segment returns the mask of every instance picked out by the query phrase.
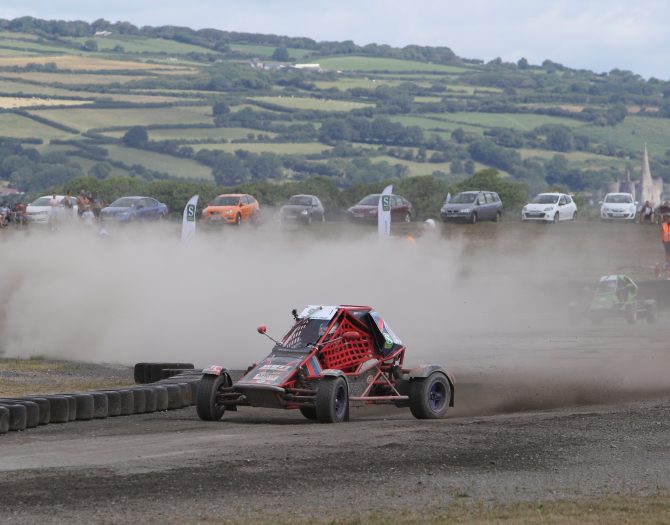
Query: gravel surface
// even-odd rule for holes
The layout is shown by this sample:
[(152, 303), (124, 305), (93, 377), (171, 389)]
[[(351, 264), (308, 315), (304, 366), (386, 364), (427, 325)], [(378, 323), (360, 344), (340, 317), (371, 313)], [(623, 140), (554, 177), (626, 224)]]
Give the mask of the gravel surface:
[(420, 509), (425, 513), (438, 512), (464, 498), (490, 503), (592, 497), (613, 493), (646, 494), (670, 487), (670, 458), (667, 445), (670, 398), (616, 406), (598, 406), (497, 416), (452, 418), (440, 421), (415, 421), (405, 410), (354, 409), (349, 424), (325, 425), (308, 422), (294, 412), (246, 408), (217, 423), (199, 422), (194, 409), (44, 427), (3, 436), (0, 464), (0, 506), (13, 523), (117, 523), (136, 520), (148, 523), (206, 522), (224, 517), (233, 521), (307, 518), (311, 516), (337, 517), (343, 501), (345, 516), (354, 517), (377, 511)]

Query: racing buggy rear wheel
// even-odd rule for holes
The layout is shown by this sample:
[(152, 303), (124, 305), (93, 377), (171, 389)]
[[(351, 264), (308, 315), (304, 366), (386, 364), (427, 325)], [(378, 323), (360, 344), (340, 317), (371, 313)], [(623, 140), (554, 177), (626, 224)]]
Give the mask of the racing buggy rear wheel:
[(226, 384), (227, 375), (223, 374), (218, 376), (208, 375), (204, 375), (201, 379), (198, 385), (196, 400), (196, 410), (200, 419), (207, 421), (216, 421), (221, 419), (225, 411), (225, 406), (217, 404), (216, 399), (220, 387)]
[(657, 305), (654, 305), (650, 306), (646, 313), (646, 319), (648, 323), (656, 323), (658, 320), (658, 310), (656, 306)]
[(637, 309), (635, 305), (631, 305), (626, 308), (625, 313), (626, 319), (629, 324), (635, 324), (637, 320)]
[(333, 379), (320, 380), (315, 401), (315, 414), (318, 421), (324, 423), (338, 423), (348, 420), (349, 412), (348, 391), (346, 381), (343, 377), (337, 377)]
[(449, 406), (451, 397), (451, 387), (448, 380), (444, 374), (438, 372), (434, 372), (425, 378), (415, 378), (410, 382), (409, 397), (409, 405), (411, 413), (418, 419), (437, 419), (445, 416)]

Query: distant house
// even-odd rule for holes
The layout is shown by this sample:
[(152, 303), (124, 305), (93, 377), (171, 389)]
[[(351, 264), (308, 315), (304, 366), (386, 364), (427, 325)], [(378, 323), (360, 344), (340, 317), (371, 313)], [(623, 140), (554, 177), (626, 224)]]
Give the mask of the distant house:
[(292, 66), (295, 70), (296, 69), (321, 72), (323, 71), (319, 63), (306, 63), (304, 64), (296, 64)]
[(113, 33), (109, 31), (96, 31), (94, 34), (94, 36), (105, 37), (109, 36)]
[(285, 64), (275, 63), (267, 63), (263, 62), (255, 58), (249, 61), (249, 66), (255, 69), (272, 70), (270, 71), (278, 70), (286, 68)]
[(22, 193), (18, 190), (13, 188), (5, 187), (0, 187), (0, 197), (6, 197), (12, 195), (18, 195)]

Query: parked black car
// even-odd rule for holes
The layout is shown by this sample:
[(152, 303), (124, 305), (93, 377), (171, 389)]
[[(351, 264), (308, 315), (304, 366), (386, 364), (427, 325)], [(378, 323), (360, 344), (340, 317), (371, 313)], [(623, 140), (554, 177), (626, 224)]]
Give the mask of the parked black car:
[(503, 205), (501, 200), (496, 192), (486, 191), (466, 191), (458, 194), (449, 201), (444, 203), (441, 209), (441, 217), (444, 222), (455, 221), (469, 222), (474, 224), (481, 220), (491, 220), (497, 222), (501, 220), (503, 211)]
[(325, 210), (319, 198), (313, 195), (295, 195), (289, 198), (287, 203), (280, 208), (280, 218), (282, 222), (295, 221), (301, 221), (309, 225), (314, 221), (325, 221)]

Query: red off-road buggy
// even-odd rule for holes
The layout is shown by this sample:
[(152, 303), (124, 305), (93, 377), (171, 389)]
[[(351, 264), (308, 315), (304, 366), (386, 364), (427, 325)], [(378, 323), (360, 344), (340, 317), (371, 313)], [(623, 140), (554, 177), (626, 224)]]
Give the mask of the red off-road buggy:
[(421, 365), (414, 368), (404, 368), (403, 363), (406, 348), (378, 313), (368, 306), (308, 306), (299, 314), (293, 310), (295, 323), (280, 342), (267, 335), (265, 326), (258, 327), (258, 332), (273, 340), (275, 344), (270, 354), (260, 363), (251, 367), (237, 383), (232, 381), (230, 373), (223, 366), (212, 366), (204, 370), (198, 389), (196, 403), (198, 416), (204, 420), (219, 420), (226, 410), (235, 410), (240, 406), (298, 409), (306, 418), (331, 423), (349, 420), (349, 405), (378, 404), (393, 404), (399, 407), (409, 407), (412, 414), (419, 419), (442, 418), (454, 403), (454, 378), (439, 365)]

